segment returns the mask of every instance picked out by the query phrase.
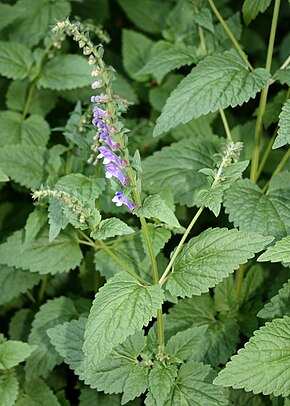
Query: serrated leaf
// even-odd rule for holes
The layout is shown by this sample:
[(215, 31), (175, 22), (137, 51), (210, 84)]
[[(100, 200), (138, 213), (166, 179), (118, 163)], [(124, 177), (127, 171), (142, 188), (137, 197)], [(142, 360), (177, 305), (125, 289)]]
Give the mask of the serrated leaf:
[(3, 405), (4, 406), (14, 406), (18, 393), (19, 384), (17, 379), (16, 377), (9, 373), (10, 374), (1, 375), (0, 378), (0, 398)]
[(53, 22), (62, 20), (69, 16), (71, 8), (69, 2), (64, 0), (59, 0), (56, 2), (52, 2), (45, 0), (39, 0), (36, 2), (33, 0), (21, 0), (16, 3), (15, 11), (22, 19), (9, 30), (10, 38), (18, 42), (24, 43), (30, 46), (36, 45), (46, 34), (48, 32), (50, 24), (53, 24)]
[(150, 33), (160, 33), (164, 25), (165, 21), (164, 16), (168, 13), (169, 9), (169, 5), (162, 2), (158, 2), (150, 0), (118, 0), (118, 3), (127, 15), (130, 20), (139, 28), (144, 31)]
[(206, 178), (201, 176), (198, 171), (205, 167), (214, 167), (213, 155), (218, 152), (218, 147), (219, 139), (211, 137), (207, 139), (201, 138), (197, 138), (189, 140), (185, 139), (154, 153), (154, 154), (143, 161), (143, 171), (142, 178), (144, 190), (148, 190), (152, 193), (157, 193), (162, 189), (167, 188), (171, 190), (174, 197), (174, 201), (190, 207), (198, 203), (197, 193), (201, 188), (205, 188), (208, 184)]
[(285, 283), (276, 296), (272, 297), (270, 301), (264, 307), (264, 308), (259, 311), (258, 316), (259, 317), (270, 320), (276, 318), (282, 317), (285, 315), (290, 316), (290, 280), (286, 283)]
[(54, 90), (69, 90), (90, 85), (92, 81), (91, 74), (91, 68), (86, 59), (79, 55), (68, 54), (57, 56), (47, 63), (43, 69), (40, 77), (38, 80), (38, 86), (42, 88)]
[(165, 104), (167, 99), (171, 93), (173, 91), (183, 78), (184, 77), (180, 74), (170, 73), (164, 80), (162, 84), (158, 86), (152, 87), (149, 91), (149, 99), (150, 103), (155, 110), (159, 112), (161, 112), (163, 107)]
[(44, 153), (45, 151), (44, 147), (38, 147), (31, 145), (25, 145), (20, 144), (16, 145), (8, 145), (0, 149), (0, 160), (2, 169), (6, 172), (9, 177), (27, 188), (37, 188), (40, 184), (42, 180), (44, 172), (43, 170), (44, 160)]
[(129, 374), (124, 386), (123, 391), (124, 392), (122, 398), (121, 405), (123, 405), (139, 396), (147, 390), (148, 386), (148, 376), (149, 368), (139, 365), (141, 364), (136, 364), (132, 370)]
[(14, 314), (11, 319), (9, 325), (9, 335), (10, 339), (15, 340), (27, 341), (30, 330), (31, 325), (33, 318), (34, 315), (32, 310), (26, 308), (17, 311)]
[(290, 236), (288, 236), (281, 239), (282, 240), (276, 242), (273, 246), (269, 247), (257, 260), (261, 262), (270, 261), (273, 263), (276, 262), (290, 262)]
[(178, 375), (169, 397), (163, 406), (180, 405), (184, 404), (191, 405), (222, 406), (228, 405), (228, 400), (223, 391), (211, 384), (211, 380), (208, 376), (212, 371), (210, 366), (192, 361), (182, 365), (179, 370)]
[(1, 2), (0, 7), (0, 28), (1, 30), (10, 24), (16, 19), (19, 17), (19, 16), (16, 10), (15, 11), (15, 7), (9, 4), (2, 4)]
[(137, 74), (139, 75), (152, 74), (156, 79), (158, 83), (161, 83), (165, 75), (171, 71), (185, 65), (190, 65), (197, 62), (196, 48), (191, 47), (187, 47), (181, 44), (177, 44), (172, 46), (172, 47), (154, 55), (146, 64)]
[(70, 298), (60, 297), (49, 301), (48, 301), (40, 307), (39, 311), (36, 313), (28, 340), (29, 344), (37, 345), (37, 349), (33, 353), (27, 361), (25, 367), (27, 380), (41, 376), (46, 377), (47, 375), (56, 365), (61, 363), (62, 359), (58, 353), (55, 350), (47, 334), (48, 329), (57, 325), (78, 317), (80, 316), (74, 304)]
[(212, 32), (214, 32), (214, 27), (212, 21), (212, 16), (210, 10), (207, 8), (203, 8), (193, 14), (193, 17), (194, 21), (200, 26)]
[(204, 231), (197, 237), (192, 238), (183, 248), (180, 254), (177, 256), (172, 274), (169, 275), (166, 285), (167, 289), (173, 294), (184, 297), (185, 296), (199, 295), (204, 292), (206, 292), (239, 267), (239, 265), (247, 262), (247, 260), (253, 257), (255, 253), (260, 251), (274, 239), (271, 237), (263, 237), (253, 233), (244, 233), (234, 229), (230, 230), (226, 229), (215, 228)]
[(201, 326), (196, 326), (179, 332), (175, 335), (170, 338), (166, 345), (166, 350), (170, 356), (176, 357), (184, 361), (191, 360), (197, 361), (201, 361), (208, 350), (207, 342), (204, 342), (204, 335), (207, 329), (206, 325)]
[(88, 387), (84, 387), (80, 389), (79, 404), (79, 406), (91, 406), (89, 405), (100, 406), (105, 405), (106, 403), (111, 406), (120, 406), (120, 399), (119, 395), (106, 395), (103, 393), (93, 390)]
[(30, 50), (24, 45), (12, 42), (8, 42), (0, 41), (0, 74), (8, 78), (13, 79), (23, 79), (28, 76), (32, 65), (32, 54)]
[(31, 380), (25, 383), (24, 388), (24, 393), (22, 392), (15, 405), (16, 406), (61, 406), (53, 392), (47, 384), (43, 380), (39, 379), (34, 379), (36, 380)]
[(157, 406), (162, 406), (167, 398), (170, 391), (173, 385), (175, 379), (177, 375), (177, 369), (176, 365), (170, 365), (166, 366), (160, 363), (156, 362), (151, 370), (149, 374), (149, 392), (153, 397)]
[(0, 182), (8, 182), (9, 180), (9, 178), (4, 171), (0, 168)]
[(282, 319), (276, 319), (257, 330), (243, 349), (239, 350), (237, 355), (233, 356), (225, 369), (220, 372), (214, 383), (220, 385), (227, 387), (231, 386), (237, 389), (243, 388), (247, 391), (253, 391), (254, 393), (273, 394), (276, 396), (288, 396), (290, 392), (290, 381), (289, 377), (290, 369), (290, 352), (289, 348), (290, 340), (290, 317), (286, 316)]
[(45, 274), (49, 273), (54, 274), (63, 272), (67, 272), (79, 265), (82, 259), (82, 253), (76, 239), (68, 234), (64, 233), (60, 234), (52, 243), (48, 243), (48, 231), (46, 228), (40, 232), (34, 241), (27, 244), (24, 241), (25, 236), (23, 231), (17, 231), (7, 239), (7, 241), (0, 246), (0, 263), (9, 266), (14, 266), (17, 268), (28, 269), (32, 272), (37, 272), (41, 274)]
[(143, 203), (141, 207), (135, 209), (134, 213), (139, 217), (152, 218), (156, 218), (169, 225), (173, 227), (181, 227), (177, 219), (172, 211), (161, 198), (158, 194), (154, 195), (151, 195), (146, 198)]
[(0, 284), (1, 288), (0, 303), (2, 305), (8, 302), (14, 298), (30, 289), (40, 281), (40, 275), (36, 274), (32, 274), (31, 272), (19, 269), (11, 268), (5, 265), (0, 265)]
[(90, 313), (86, 329), (83, 350), (88, 361), (97, 366), (108, 353), (117, 345), (123, 342), (130, 335), (139, 330), (155, 316), (164, 299), (164, 295), (160, 286), (143, 286), (139, 283), (130, 275), (124, 272), (120, 272), (107, 282), (99, 291), (96, 295)]
[(108, 238), (113, 237), (119, 235), (126, 235), (134, 233), (134, 230), (125, 223), (119, 219), (114, 217), (111, 217), (113, 218), (102, 220), (98, 226), (98, 230), (91, 233), (91, 237), (95, 239), (104, 240)]
[(290, 141), (290, 99), (285, 103), (279, 116), (278, 130), (278, 134), (273, 145), (273, 149), (278, 148), (288, 143), (289, 145)]
[(25, 360), (25, 359), (29, 357), (36, 347), (27, 343), (20, 341), (8, 340), (1, 344), (0, 345), (0, 370), (13, 368), (14, 367)]
[[(154, 255), (157, 256), (164, 246), (167, 243), (171, 236), (171, 234), (169, 230), (163, 227), (156, 227), (152, 224), (148, 223), (147, 227), (149, 231), (150, 237), (152, 243)], [(149, 252), (144, 232), (142, 232), (141, 235), (141, 240), (144, 251), (147, 255), (149, 258)]]
[(193, 118), (197, 118), (210, 112), (214, 112), (229, 107), (235, 107), (246, 102), (251, 98), (255, 97), (257, 93), (269, 82), (270, 76), (266, 69), (258, 68), (251, 72), (249, 70), (236, 51), (225, 51), (224, 53), (210, 56), (201, 61), (191, 72), (178, 86), (171, 95), (164, 106), (162, 113), (157, 120), (153, 135), (159, 135), (175, 127), (181, 123), (185, 124)]
[(271, 0), (254, 0), (256, 1), (249, 0), (245, 0), (243, 4), (242, 11), (245, 22), (248, 25), (252, 20), (256, 18), (256, 17), (260, 12), (263, 13), (269, 6), (271, 2)]
[(270, 102), (268, 102), (265, 110), (264, 119), (264, 124), (267, 129), (272, 123), (277, 123), (279, 119), (279, 116), (283, 106), (287, 99), (287, 92), (284, 88), (276, 94)]
[(288, 84), (286, 85), (290, 86), (290, 69), (289, 67), (286, 69), (279, 69), (279, 70), (275, 72), (275, 76), (280, 83), (283, 84)]
[(128, 29), (122, 29), (122, 46), (123, 64), (126, 71), (131, 78), (136, 79), (137, 73), (145, 64), (148, 58), (150, 51), (153, 42), (148, 38), (142, 34)]
[(268, 192), (265, 196), (258, 186), (253, 183), (248, 179), (236, 181), (226, 192), (224, 199), (224, 204), (226, 213), (229, 214), (229, 220), (234, 223), (234, 226), (245, 232), (249, 232), (254, 231), (262, 235), (274, 236), (280, 238), (287, 234), (287, 227), (284, 222), (285, 208), (280, 210)]

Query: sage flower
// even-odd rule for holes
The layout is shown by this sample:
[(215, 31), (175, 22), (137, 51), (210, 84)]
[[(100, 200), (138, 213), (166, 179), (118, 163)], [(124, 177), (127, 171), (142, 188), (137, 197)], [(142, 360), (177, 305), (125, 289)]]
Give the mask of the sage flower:
[(116, 192), (115, 195), (112, 200), (118, 207), (123, 205), (124, 203), (131, 211), (133, 210), (138, 207), (137, 206), (134, 202), (131, 202), (128, 198), (124, 198), (123, 193), (124, 192)]
[(98, 158), (104, 158), (103, 163), (103, 164), (107, 165), (108, 163), (112, 162), (116, 163), (119, 167), (124, 167), (128, 164), (127, 163), (125, 159), (120, 159), (110, 150), (107, 147), (103, 146), (102, 146), (98, 148), (98, 149), (100, 153), (97, 157)]
[(106, 172), (105, 176), (109, 179), (113, 177), (113, 176), (119, 179), (120, 182), (124, 185), (128, 184), (130, 181), (130, 179), (125, 177), (121, 170), (112, 163), (110, 163), (106, 165)]
[(120, 148), (120, 144), (118, 143), (114, 143), (111, 138), (107, 135), (105, 131), (101, 130), (98, 133), (99, 138), (103, 141), (107, 143), (112, 149), (112, 150), (116, 150)]

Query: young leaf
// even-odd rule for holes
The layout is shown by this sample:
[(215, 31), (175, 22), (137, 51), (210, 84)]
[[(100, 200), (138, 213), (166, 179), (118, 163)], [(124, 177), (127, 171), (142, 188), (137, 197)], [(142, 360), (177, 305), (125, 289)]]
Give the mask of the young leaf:
[(29, 357), (36, 347), (20, 341), (8, 340), (1, 344), (0, 345), (0, 370), (13, 368), (14, 367), (25, 360), (25, 359)]
[(82, 259), (82, 253), (75, 238), (68, 234), (63, 233), (56, 238), (52, 243), (48, 243), (48, 231), (46, 228), (41, 231), (34, 241), (27, 244), (23, 241), (24, 235), (23, 231), (17, 231), (7, 239), (7, 241), (0, 246), (0, 263), (6, 265), (18, 268), (28, 269), (32, 272), (37, 272), (41, 274), (45, 274), (49, 273), (54, 274), (63, 272), (67, 272), (79, 265)]
[(8, 42), (0, 41), (0, 74), (7, 77), (11, 79), (23, 79), (28, 76), (32, 65), (32, 54), (30, 50), (24, 45), (12, 42)]
[(178, 86), (170, 96), (161, 114), (157, 120), (153, 135), (157, 136), (175, 127), (181, 123), (186, 123), (194, 118), (229, 107), (235, 107), (244, 103), (255, 96), (269, 81), (270, 75), (265, 69), (259, 68), (251, 72), (249, 70), (236, 51), (225, 51), (224, 53), (210, 56), (201, 61), (191, 72)]
[(52, 327), (70, 320), (74, 318), (78, 318), (79, 314), (71, 299), (62, 297), (61, 297), (48, 301), (40, 307), (40, 310), (36, 313), (28, 340), (30, 344), (37, 345), (36, 349), (27, 361), (25, 367), (27, 380), (42, 376), (47, 377), (47, 375), (56, 365), (61, 363), (62, 359), (56, 351), (51, 343), (47, 334), (47, 330)]
[(19, 385), (18, 381), (16, 377), (10, 373), (6, 374), (0, 375), (0, 398), (3, 405), (8, 406), (14, 406), (17, 398), (18, 393)]
[(259, 310), (258, 317), (270, 320), (276, 318), (281, 318), (285, 315), (290, 316), (290, 280), (287, 281), (279, 291), (277, 295), (271, 298), (270, 302), (266, 303), (263, 309)]
[(167, 398), (170, 391), (174, 383), (174, 381), (177, 375), (177, 369), (176, 365), (164, 365), (158, 362), (155, 362), (149, 374), (149, 393), (151, 394), (155, 401), (156, 406), (162, 406)]
[(160, 307), (164, 299), (164, 295), (160, 286), (143, 286), (132, 276), (124, 272), (120, 272), (107, 282), (96, 295), (90, 313), (85, 333), (85, 339), (83, 349), (85, 356), (93, 365), (98, 366), (102, 360), (116, 346), (124, 341), (130, 335), (139, 330), (150, 321)]
[(253, 233), (244, 233), (235, 229), (229, 230), (225, 228), (217, 228), (206, 230), (197, 237), (192, 238), (183, 248), (180, 254), (177, 256), (172, 274), (169, 275), (166, 286), (172, 294), (184, 297), (185, 296), (199, 295), (204, 292), (206, 292), (239, 267), (239, 265), (247, 262), (247, 260), (253, 257), (255, 253), (260, 251), (274, 239), (271, 237), (263, 237)]
[(0, 265), (0, 283), (1, 289), (0, 302), (0, 306), (8, 302), (14, 298), (30, 289), (39, 282), (41, 277), (37, 274), (33, 274), (28, 271), (19, 269), (11, 268), (5, 265)]
[(278, 134), (273, 145), (273, 149), (278, 148), (288, 143), (289, 145), (290, 141), (290, 99), (288, 100), (287, 100), (282, 109), (282, 111), (280, 115), (279, 116), (278, 130)]
[(149, 368), (143, 366), (137, 363), (129, 374), (124, 386), (123, 391), (124, 392), (122, 398), (121, 405), (123, 405), (139, 396), (147, 390), (148, 386), (148, 376)]
[(98, 226), (98, 230), (91, 233), (91, 237), (95, 239), (104, 240), (113, 237), (117, 235), (126, 235), (134, 233), (134, 230), (125, 223), (119, 219), (114, 217), (111, 217), (113, 218), (102, 220)]
[(175, 202), (185, 204), (190, 207), (198, 203), (197, 194), (199, 189), (208, 186), (206, 178), (200, 175), (198, 171), (205, 167), (214, 167), (213, 155), (218, 152), (218, 146), (219, 140), (216, 138), (207, 138), (199, 137), (192, 139), (185, 139), (166, 147), (144, 160), (143, 165), (143, 172), (142, 177), (144, 188), (152, 193), (156, 193), (165, 188), (169, 188), (173, 193)]
[(243, 388), (247, 391), (253, 391), (254, 393), (273, 394), (277, 397), (281, 395), (285, 397), (290, 394), (290, 364), (289, 366), (290, 352), (289, 348), (290, 340), (290, 317), (286, 316), (282, 319), (276, 319), (257, 330), (243, 349), (238, 350), (238, 355), (233, 356), (225, 369), (220, 372), (214, 383), (226, 387), (231, 386), (236, 389)]
[(193, 405), (197, 404), (209, 406), (223, 406), (228, 405), (228, 400), (223, 391), (213, 385), (209, 376), (213, 372), (210, 367), (210, 366), (191, 361), (180, 367), (177, 378), (169, 396), (163, 406), (179, 405), (184, 404)]
[(24, 390), (18, 399), (15, 406), (61, 406), (53, 392), (47, 384), (43, 380), (39, 379), (34, 379), (36, 380), (31, 380), (26, 382), (24, 386)]
[(141, 207), (134, 210), (134, 214), (140, 217), (151, 218), (155, 217), (170, 226), (175, 227), (181, 227), (177, 219), (172, 211), (161, 198), (158, 194), (154, 195), (151, 195), (146, 198), (143, 203)]
[(196, 48), (191, 47), (187, 47), (181, 44), (176, 44), (170, 48), (154, 55), (138, 73), (138, 75), (151, 74), (155, 77), (158, 83), (161, 83), (165, 75), (171, 71), (185, 65), (190, 65), (197, 62)]
[(38, 86), (42, 88), (54, 90), (69, 90), (90, 85), (92, 81), (91, 74), (91, 69), (87, 62), (86, 58), (79, 55), (72, 55), (69, 54), (57, 56), (47, 63), (43, 69), (40, 77), (38, 80)]
[(256, 1), (249, 0), (245, 0), (243, 6), (242, 11), (245, 23), (248, 25), (252, 20), (256, 18), (256, 17), (260, 12), (263, 13), (269, 6), (271, 2), (271, 0), (254, 0)]

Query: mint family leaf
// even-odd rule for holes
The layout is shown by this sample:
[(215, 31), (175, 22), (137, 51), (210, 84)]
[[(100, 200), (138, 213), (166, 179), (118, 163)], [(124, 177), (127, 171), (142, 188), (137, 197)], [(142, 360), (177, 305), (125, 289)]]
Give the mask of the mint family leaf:
[(29, 73), (32, 66), (32, 54), (30, 50), (24, 45), (17, 43), (0, 41), (0, 74), (7, 77), (11, 79), (23, 79), (28, 76)]
[(17, 399), (16, 406), (48, 406), (46, 405), (55, 406), (61, 406), (57, 398), (54, 394), (52, 390), (43, 380), (39, 379), (36, 379), (25, 382), (24, 389), (19, 398)]
[(151, 395), (154, 399), (156, 406), (162, 406), (167, 398), (170, 391), (174, 383), (174, 381), (177, 375), (178, 370), (176, 365), (172, 365), (166, 366), (161, 363), (155, 362), (149, 374), (149, 396)]
[(21, 341), (8, 340), (0, 344), (0, 370), (10, 369), (10, 368), (14, 367), (25, 360), (25, 359), (29, 357), (36, 347), (37, 346), (30, 345)]
[(289, 120), (290, 112), (290, 100), (287, 100), (282, 109), (282, 111), (280, 115), (279, 116), (279, 121), (278, 126), (279, 124), (278, 134), (276, 139), (273, 145), (273, 149), (278, 148), (288, 143), (289, 145), (290, 141), (290, 118)]
[(6, 375), (4, 374), (0, 376), (0, 398), (3, 405), (8, 406), (14, 406), (18, 393), (19, 385), (18, 381), (16, 377), (10, 373)]
[(244, 19), (247, 25), (254, 19), (255, 19), (257, 15), (261, 12), (262, 14), (268, 8), (271, 2), (271, 0), (258, 0), (254, 1), (250, 0), (244, 0), (242, 11)]
[(111, 217), (113, 218), (102, 220), (100, 223), (97, 230), (91, 233), (91, 237), (95, 239), (103, 240), (119, 235), (126, 235), (134, 233), (134, 230), (125, 223), (119, 219), (117, 218)]

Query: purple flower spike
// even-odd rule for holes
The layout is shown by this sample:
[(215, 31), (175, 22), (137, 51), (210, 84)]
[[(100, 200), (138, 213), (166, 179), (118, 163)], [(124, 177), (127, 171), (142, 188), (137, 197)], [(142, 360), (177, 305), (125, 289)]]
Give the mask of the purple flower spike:
[(102, 109), (96, 106), (95, 106), (93, 110), (93, 112), (94, 118), (98, 119), (99, 118), (109, 118), (110, 116), (110, 112)]
[(109, 136), (110, 132), (110, 131), (108, 126), (100, 120), (96, 122), (96, 124), (98, 127), (99, 128), (100, 128), (106, 131)]
[(104, 132), (106, 131), (100, 130), (98, 133), (99, 138), (103, 141), (107, 143), (113, 150), (116, 150), (120, 148), (120, 145), (118, 143), (114, 143), (110, 137)]
[(100, 153), (97, 157), (98, 158), (104, 158), (103, 163), (104, 164), (106, 165), (110, 163), (110, 162), (114, 162), (120, 167), (122, 167), (122, 160), (121, 160), (110, 150), (107, 147), (103, 146), (102, 146), (98, 148), (98, 149)]
[(115, 164), (110, 163), (106, 165), (106, 172), (105, 176), (109, 179), (113, 177), (113, 176), (119, 179), (120, 182), (124, 185), (128, 184), (130, 181), (130, 179), (125, 177), (119, 168), (114, 165)]
[(124, 198), (122, 192), (116, 192), (114, 198), (111, 200), (116, 203), (116, 206), (120, 206), (123, 204), (125, 204), (131, 211), (138, 207), (137, 206), (137, 205), (129, 200), (128, 198)]

